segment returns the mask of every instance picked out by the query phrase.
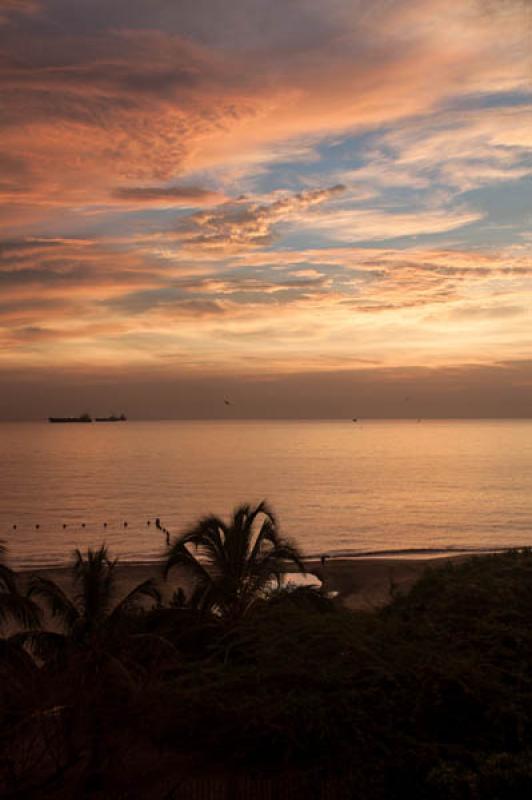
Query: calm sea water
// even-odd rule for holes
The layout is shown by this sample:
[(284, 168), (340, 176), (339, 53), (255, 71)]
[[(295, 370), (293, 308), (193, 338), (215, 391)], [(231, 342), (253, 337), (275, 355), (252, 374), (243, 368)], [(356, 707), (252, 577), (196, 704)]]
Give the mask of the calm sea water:
[(532, 544), (532, 421), (372, 421), (355, 423), (339, 421), (252, 421), (210, 422), (168, 421), (81, 425), (51, 425), (47, 423), (0, 423), (0, 537), (8, 544), (11, 561), (16, 565), (56, 564), (66, 561), (74, 547), (98, 546), (104, 540), (123, 561), (152, 560), (160, 555), (165, 541), (152, 522), (157, 516), (175, 534), (207, 512), (225, 515), (239, 502), (267, 499), (277, 512), (283, 532), (294, 539), (305, 553), (501, 547)]

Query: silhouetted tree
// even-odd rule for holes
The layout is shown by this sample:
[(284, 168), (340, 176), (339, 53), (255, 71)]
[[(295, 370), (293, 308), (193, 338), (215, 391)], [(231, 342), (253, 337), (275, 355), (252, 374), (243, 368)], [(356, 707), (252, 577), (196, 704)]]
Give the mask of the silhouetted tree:
[(289, 563), (296, 571), (305, 571), (301, 555), (295, 546), (280, 536), (274, 515), (264, 501), (254, 508), (243, 504), (235, 510), (228, 524), (216, 516), (205, 516), (191, 529), (179, 536), (169, 547), (165, 568), (165, 575), (174, 567), (182, 567), (192, 577), (194, 584), (194, 600), (199, 607), (211, 609), (226, 622), (240, 618), (257, 598), (262, 597), (275, 587), (279, 587), (282, 575)]
[(85, 557), (79, 550), (74, 550), (71, 572), (76, 593), (72, 599), (55, 581), (39, 576), (32, 576), (29, 585), (29, 595), (41, 598), (49, 608), (52, 617), (60, 619), (64, 629), (64, 634), (49, 634), (48, 642), (53, 641), (81, 645), (101, 643), (115, 636), (119, 627), (127, 615), (138, 609), (143, 598), (149, 598), (158, 604), (162, 598), (153, 578), (143, 581), (116, 603), (116, 573), (117, 559), (110, 560), (106, 546), (102, 545), (99, 549), (94, 551), (89, 548)]
[(71, 598), (55, 581), (34, 575), (29, 584), (30, 595), (38, 597), (44, 601), (53, 617), (62, 622), (63, 632), (40, 631), (29, 634), (28, 639), (34, 652), (50, 664), (52, 676), (60, 668), (65, 686), (56, 688), (57, 702), (76, 710), (71, 722), (78, 730), (88, 752), (85, 777), (86, 789), (91, 791), (100, 788), (112, 755), (109, 749), (108, 735), (135, 696), (135, 677), (143, 667), (137, 657), (138, 650), (153, 649), (154, 637), (136, 636), (136, 627), (130, 624), (144, 599), (148, 598), (159, 605), (160, 595), (153, 578), (140, 583), (124, 597), (117, 601), (117, 561), (109, 558), (107, 548), (103, 545), (97, 550), (88, 549), (86, 556), (76, 549), (71, 566), (74, 593)]

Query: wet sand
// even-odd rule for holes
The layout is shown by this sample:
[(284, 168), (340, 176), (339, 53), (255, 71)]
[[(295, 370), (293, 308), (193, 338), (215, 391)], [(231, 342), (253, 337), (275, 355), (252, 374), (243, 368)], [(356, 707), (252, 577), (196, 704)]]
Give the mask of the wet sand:
[[(422, 558), (372, 557), (346, 558), (328, 558), (324, 566), (319, 559), (306, 561), (308, 573), (319, 578), (325, 591), (333, 593), (344, 606), (352, 610), (377, 608), (390, 600), (392, 590), (407, 591), (425, 570), (449, 560), (460, 561), (471, 556), (457, 555), (441, 557)], [(116, 566), (117, 582), (116, 600), (120, 600), (139, 583), (152, 577), (156, 578), (164, 597), (168, 598), (180, 586), (186, 591), (191, 588), (190, 580), (183, 570), (173, 569), (165, 582), (160, 564), (150, 564), (120, 564)], [(33, 570), (33, 573), (53, 580), (68, 591), (70, 587), (70, 575), (68, 567), (51, 567)], [(31, 572), (20, 572), (23, 581)]]
[(406, 592), (411, 587), (427, 568), (438, 566), (449, 560), (458, 562), (470, 557), (469, 555), (452, 555), (443, 557), (417, 558), (371, 557), (328, 559), (323, 567), (319, 561), (312, 563), (311, 570), (321, 581), (326, 592), (336, 592), (339, 600), (345, 607), (355, 610), (377, 608), (387, 603), (392, 598), (392, 590)]

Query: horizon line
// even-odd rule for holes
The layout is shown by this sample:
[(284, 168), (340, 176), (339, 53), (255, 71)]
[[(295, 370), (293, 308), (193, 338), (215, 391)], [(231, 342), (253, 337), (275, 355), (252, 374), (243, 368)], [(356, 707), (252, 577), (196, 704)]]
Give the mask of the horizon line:
[[(367, 421), (449, 421), (527, 421), (532, 420), (532, 414), (527, 416), (482, 415), (468, 416), (457, 415), (453, 416), (371, 416), (349, 417), (342, 416), (326, 417), (313, 416), (303, 417), (266, 417), (262, 416), (252, 417), (224, 417), (220, 416), (206, 417), (145, 417), (141, 416), (132, 418), (128, 417), (126, 422), (254, 422), (309, 422), (313, 421), (348, 422), (356, 423)], [(6, 418), (0, 419), (0, 423), (48, 423), (48, 417), (36, 418), (28, 417), (26, 418)]]

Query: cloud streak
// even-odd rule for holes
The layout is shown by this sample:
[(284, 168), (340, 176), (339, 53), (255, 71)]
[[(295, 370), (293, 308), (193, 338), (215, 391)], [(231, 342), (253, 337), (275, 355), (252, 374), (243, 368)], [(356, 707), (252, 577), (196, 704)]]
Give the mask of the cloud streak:
[(304, 191), (290, 196), (286, 196), (267, 204), (260, 204), (242, 199), (234, 203), (228, 203), (213, 212), (200, 212), (179, 221), (172, 235), (190, 246), (219, 247), (237, 248), (264, 245), (271, 243), (275, 226), (280, 223), (295, 217), (302, 212), (342, 195), (345, 190), (345, 186), (338, 184), (328, 188)]
[(0, 0), (0, 293), (0, 376), (22, 366), (30, 376), (60, 364), (81, 374), (124, 368), (141, 375), (153, 370), (209, 376), (224, 374), (260, 377), (352, 369), (363, 364), (383, 370), (446, 369), (472, 361), (484, 367), (525, 357), (532, 346), (527, 320), (532, 286), (532, 249), (529, 200), (532, 175), (532, 101), (526, 31), (527, 3), (490, 3), (468, 0), (458, 6), (439, 0), (378, 0), (374, 3), (238, 0), (224, 5), (212, 0), (169, 4), (160, 0), (98, 0), (23, 2)]
[(194, 186), (130, 186), (115, 189), (112, 194), (113, 199), (126, 204), (153, 205), (164, 207), (178, 206), (191, 207), (202, 205), (215, 205), (223, 202), (227, 199), (222, 193), (200, 187)]

